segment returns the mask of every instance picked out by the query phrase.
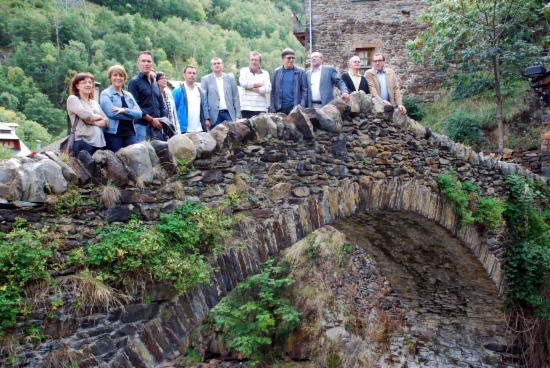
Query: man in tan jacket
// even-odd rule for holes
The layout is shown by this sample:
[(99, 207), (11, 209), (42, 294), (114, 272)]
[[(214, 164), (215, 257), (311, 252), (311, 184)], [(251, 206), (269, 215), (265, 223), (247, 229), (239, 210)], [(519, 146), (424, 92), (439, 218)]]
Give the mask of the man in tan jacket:
[(378, 53), (373, 56), (373, 62), (374, 68), (367, 70), (364, 75), (368, 83), (370, 93), (375, 97), (380, 97), (386, 105), (392, 106), (397, 105), (402, 114), (406, 114), (406, 109), (403, 104), (401, 92), (397, 80), (396, 74), (394, 70), (388, 68), (384, 68), (385, 64), (385, 58), (383, 54)]

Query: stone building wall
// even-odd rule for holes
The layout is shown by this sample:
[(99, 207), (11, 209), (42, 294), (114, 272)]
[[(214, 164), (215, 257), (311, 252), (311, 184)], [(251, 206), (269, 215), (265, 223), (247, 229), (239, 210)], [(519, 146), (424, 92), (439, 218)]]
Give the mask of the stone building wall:
[[(437, 91), (446, 74), (414, 63), (410, 58), (406, 49), (406, 42), (414, 39), (419, 32), (427, 29), (428, 25), (416, 21), (418, 14), (427, 7), (422, 0), (366, 0), (362, 1), (342, 0), (312, 0), (313, 51), (322, 52), (326, 64), (334, 65), (340, 72), (347, 70), (349, 59), (355, 55), (356, 48), (375, 47), (376, 51), (386, 54), (386, 66), (396, 70), (404, 94), (418, 95), (426, 101), (433, 101)], [(305, 2), (305, 10), (307, 22), (306, 31), (306, 51), (309, 50), (309, 17), (308, 2)], [(364, 68), (362, 74), (368, 69)]]

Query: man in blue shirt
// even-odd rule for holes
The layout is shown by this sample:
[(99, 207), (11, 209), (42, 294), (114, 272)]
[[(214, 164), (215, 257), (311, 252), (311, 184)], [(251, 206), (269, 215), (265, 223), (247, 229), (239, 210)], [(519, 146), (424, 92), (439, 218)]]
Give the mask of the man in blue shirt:
[(282, 55), (283, 66), (278, 68), (273, 72), (270, 105), (270, 112), (281, 112), (288, 115), (293, 108), (298, 105), (305, 107), (307, 102), (307, 86), (303, 79), (304, 73), (303, 69), (294, 65), (295, 58), (295, 54), (292, 49), (288, 48), (282, 51)]
[(210, 125), (207, 102), (205, 92), (195, 83), (196, 79), (196, 67), (189, 65), (184, 68), (183, 76), (186, 81), (172, 92), (180, 125), (178, 133), (187, 133), (206, 132)]
[(134, 120), (134, 124), (138, 141), (139, 143), (149, 137), (154, 140), (163, 140), (162, 127), (162, 123), (159, 121), (167, 116), (167, 111), (157, 83), (151, 74), (153, 62), (153, 57), (151, 51), (142, 51), (138, 53), (137, 63), (140, 70), (138, 75), (129, 81), (128, 90), (133, 96), (143, 113), (142, 118)]

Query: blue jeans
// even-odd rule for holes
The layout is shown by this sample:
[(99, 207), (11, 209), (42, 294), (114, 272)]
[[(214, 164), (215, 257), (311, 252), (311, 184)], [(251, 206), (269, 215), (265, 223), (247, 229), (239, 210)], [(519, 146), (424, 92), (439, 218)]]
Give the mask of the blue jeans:
[(85, 142), (85, 141), (81, 139), (79, 140), (75, 140), (74, 147), (74, 157), (78, 157), (78, 154), (82, 151), (86, 151), (92, 156), (94, 152), (98, 150), (101, 148), (94, 147)]
[(137, 142), (135, 143), (138, 143), (146, 140), (149, 134), (149, 125), (144, 125), (135, 123), (134, 125), (136, 132), (136, 136)]
[(219, 112), (218, 117), (216, 123), (210, 126), (210, 130), (211, 130), (216, 126), (220, 124), (225, 121), (230, 122), (232, 122), (232, 119), (229, 113), (230, 112), (225, 111), (223, 112)]
[(139, 143), (137, 135), (125, 136), (124, 137), (116, 135), (117, 134), (103, 133), (106, 141), (106, 149), (111, 150), (114, 154), (121, 148), (126, 147), (133, 144)]

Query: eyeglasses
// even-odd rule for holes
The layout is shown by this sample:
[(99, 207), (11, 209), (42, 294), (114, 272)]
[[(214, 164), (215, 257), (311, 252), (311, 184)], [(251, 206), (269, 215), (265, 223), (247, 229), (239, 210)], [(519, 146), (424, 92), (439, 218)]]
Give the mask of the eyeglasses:
[(158, 80), (167, 79), (167, 77), (165, 76), (160, 76), (158, 79)]
[(383, 60), (373, 60), (374, 63), (381, 62), (385, 61)]
[(296, 58), (293, 56), (289, 57), (285, 57), (285, 59), (289, 60), (293, 60)]
[(86, 85), (86, 84), (93, 85), (94, 83), (93, 81), (89, 80), (83, 80), (81, 81), (77, 84), (81, 84)]
[(360, 61), (356, 60), (354, 61), (352, 62), (354, 63), (360, 63)]

